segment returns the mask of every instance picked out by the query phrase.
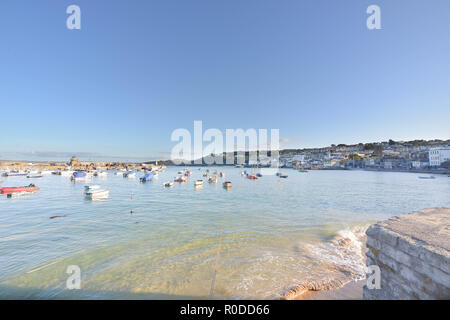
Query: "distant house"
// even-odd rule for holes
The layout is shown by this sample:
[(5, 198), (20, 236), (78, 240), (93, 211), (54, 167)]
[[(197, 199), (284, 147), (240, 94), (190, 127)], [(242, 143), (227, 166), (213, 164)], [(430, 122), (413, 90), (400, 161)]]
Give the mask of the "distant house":
[(429, 166), (429, 162), (423, 161), (412, 161), (411, 164), (412, 168), (424, 168)]
[(431, 149), (429, 152), (429, 162), (430, 166), (439, 167), (443, 162), (448, 161), (450, 160), (450, 148), (447, 148), (443, 149)]
[(392, 162), (390, 161), (385, 161), (384, 164), (384, 168), (387, 169), (392, 169)]

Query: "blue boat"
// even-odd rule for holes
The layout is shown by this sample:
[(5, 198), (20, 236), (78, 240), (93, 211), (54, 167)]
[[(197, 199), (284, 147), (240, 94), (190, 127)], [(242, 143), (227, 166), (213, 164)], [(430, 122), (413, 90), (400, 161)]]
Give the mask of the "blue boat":
[(86, 179), (87, 175), (87, 173), (85, 172), (79, 171), (75, 171), (77, 172), (74, 172), (71, 178), (73, 180), (82, 180)]
[(146, 174), (142, 177), (140, 179), (141, 183), (142, 182), (152, 181), (152, 180), (154, 176), (152, 173), (148, 173)]

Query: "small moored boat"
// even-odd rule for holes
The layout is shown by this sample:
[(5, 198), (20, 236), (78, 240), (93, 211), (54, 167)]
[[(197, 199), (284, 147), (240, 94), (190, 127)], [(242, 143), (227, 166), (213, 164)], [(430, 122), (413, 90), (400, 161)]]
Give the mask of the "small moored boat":
[(34, 184), (29, 184), (31, 185), (20, 187), (10, 187), (0, 188), (0, 194), (6, 194), (22, 192), (32, 192), (40, 190), (40, 188), (35, 186)]
[(61, 171), (60, 170), (59, 175), (64, 176), (68, 176), (66, 177), (70, 176), (74, 176), (72, 175), (76, 172), (72, 171)]
[(195, 187), (196, 186), (200, 186), (203, 185), (203, 180), (197, 180), (195, 181), (194, 182)]
[(136, 177), (136, 173), (132, 171), (127, 171), (129, 172), (125, 172), (123, 175), (124, 178), (134, 178)]
[(249, 174), (248, 173), (247, 178), (253, 180), (258, 180), (258, 177), (254, 175)]
[(223, 187), (226, 189), (231, 189), (232, 187), (232, 183), (229, 181), (227, 181), (223, 183)]
[(435, 177), (433, 176), (419, 176), (419, 179), (435, 179)]
[(27, 173), (17, 172), (6, 172), (2, 174), (2, 176), (7, 177), (25, 176), (29, 175)]
[(32, 174), (28, 175), (27, 174), (27, 178), (41, 178), (44, 176), (41, 174), (37, 174), (31, 175)]
[(167, 182), (163, 184), (163, 187), (173, 187), (174, 183), (172, 182)]
[(28, 196), (32, 195), (36, 193), (36, 191), (23, 191), (21, 192), (13, 193), (9, 193), (7, 194), (7, 198), (17, 198), (21, 197)]
[(181, 176), (179, 177), (178, 177), (174, 179), (174, 182), (185, 183), (187, 182), (187, 179), (185, 177)]
[(140, 182), (143, 182), (152, 181), (154, 177), (154, 174), (152, 173), (148, 173), (146, 174), (142, 177), (140, 178)]
[(74, 172), (71, 177), (71, 180), (75, 181), (86, 180), (88, 177), (86, 172), (78, 171), (76, 172)]
[(210, 178), (209, 176), (208, 182), (211, 183), (217, 183), (218, 181), (218, 177), (216, 176), (211, 176)]
[(107, 189), (103, 190), (92, 190), (85, 193), (86, 197), (86, 198), (95, 199), (101, 198), (105, 198), (109, 197), (109, 190), (105, 190)]

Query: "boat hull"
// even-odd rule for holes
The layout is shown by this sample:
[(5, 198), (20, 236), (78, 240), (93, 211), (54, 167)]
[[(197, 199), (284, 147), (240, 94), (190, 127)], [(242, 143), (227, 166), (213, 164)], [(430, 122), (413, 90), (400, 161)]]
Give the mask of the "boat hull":
[(0, 188), (0, 193), (3, 194), (7, 194), (21, 192), (32, 192), (40, 190), (40, 188), (38, 187), (7, 187), (3, 188)]

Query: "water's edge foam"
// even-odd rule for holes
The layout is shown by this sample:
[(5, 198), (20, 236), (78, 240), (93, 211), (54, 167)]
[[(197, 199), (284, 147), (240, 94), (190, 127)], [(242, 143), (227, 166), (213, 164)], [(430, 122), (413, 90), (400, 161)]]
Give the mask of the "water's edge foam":
[(331, 241), (316, 245), (305, 245), (305, 249), (313, 256), (320, 259), (323, 272), (323, 278), (319, 279), (310, 279), (287, 288), (281, 293), (281, 299), (286, 300), (300, 299), (308, 293), (320, 291), (329, 291), (339, 289), (351, 282), (361, 280), (365, 277), (365, 267), (366, 235), (365, 233), (369, 225), (365, 225), (339, 231)]

